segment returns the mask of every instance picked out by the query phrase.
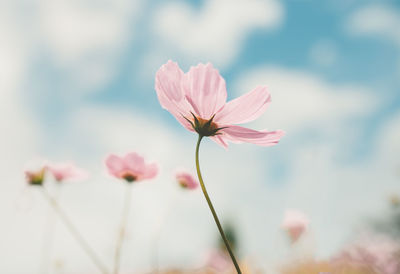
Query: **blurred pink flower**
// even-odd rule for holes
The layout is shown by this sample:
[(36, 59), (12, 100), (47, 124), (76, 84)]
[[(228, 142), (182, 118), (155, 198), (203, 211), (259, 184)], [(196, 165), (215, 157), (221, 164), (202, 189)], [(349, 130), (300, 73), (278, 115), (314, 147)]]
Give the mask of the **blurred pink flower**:
[(188, 172), (184, 171), (177, 171), (175, 175), (176, 179), (180, 186), (184, 187), (182, 188), (192, 189), (196, 189), (199, 185), (199, 181)]
[(283, 230), (284, 228), (287, 232), (292, 242), (293, 243), (297, 241), (303, 233), (307, 230), (309, 222), (308, 218), (305, 215), (305, 214), (300, 211), (296, 210), (287, 210), (285, 213), (284, 219), (282, 224)]
[(350, 263), (356, 265), (368, 266), (378, 273), (385, 274), (396, 274), (400, 273), (400, 242), (383, 235), (365, 234), (358, 241), (346, 247), (333, 261), (337, 263)]
[(125, 155), (124, 157), (120, 157), (112, 154), (108, 156), (105, 162), (107, 167), (110, 174), (120, 179), (124, 179), (128, 182), (139, 181), (146, 179), (150, 179), (155, 177), (158, 172), (158, 168), (156, 163), (146, 164), (143, 157), (133, 152)]
[(26, 170), (24, 171), (27, 183), (31, 185), (41, 185), (43, 184), (46, 171), (46, 167), (43, 167), (38, 170), (33, 171), (31, 170)]
[(209, 136), (216, 142), (224, 147), (228, 147), (228, 141), (235, 143), (241, 143), (245, 142), (263, 146), (271, 146), (277, 144), (280, 139), (284, 134), (282, 130), (272, 131), (258, 131), (235, 125), (252, 121), (259, 117), (266, 109), (270, 99), (270, 95), (265, 86), (259, 86), (248, 93), (227, 103), (227, 93), (224, 80), (216, 69), (209, 63), (205, 65), (201, 64), (191, 68), (188, 73), (184, 73), (175, 62), (169, 61), (158, 70), (156, 75), (155, 86), (160, 103), (163, 108), (167, 110), (188, 130), (194, 131), (203, 136)]
[(53, 163), (46, 166), (49, 171), (54, 177), (58, 182), (66, 181), (77, 181), (86, 179), (88, 176), (87, 172), (71, 163)]

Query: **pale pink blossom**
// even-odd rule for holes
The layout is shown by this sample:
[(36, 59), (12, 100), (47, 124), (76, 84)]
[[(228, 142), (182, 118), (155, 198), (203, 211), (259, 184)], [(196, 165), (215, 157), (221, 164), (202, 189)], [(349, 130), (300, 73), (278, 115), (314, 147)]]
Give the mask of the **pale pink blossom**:
[(82, 169), (77, 167), (72, 163), (53, 163), (47, 165), (47, 169), (53, 176), (57, 182), (70, 181), (77, 181), (86, 179), (88, 176), (87, 172)]
[(201, 63), (195, 67), (191, 67), (188, 73), (184, 73), (175, 62), (169, 61), (158, 70), (156, 75), (155, 86), (160, 103), (163, 108), (167, 110), (188, 130), (196, 132), (203, 136), (209, 136), (216, 142), (224, 147), (228, 147), (228, 141), (235, 143), (241, 143), (245, 142), (263, 146), (271, 146), (277, 144), (280, 139), (284, 134), (282, 130), (272, 131), (258, 131), (246, 128), (236, 125), (252, 121), (259, 117), (266, 109), (270, 101), (270, 95), (265, 86), (259, 86), (248, 93), (226, 103), (227, 93), (224, 80), (216, 69), (209, 63), (205, 65)]
[(107, 167), (110, 174), (118, 178), (123, 179), (129, 182), (138, 181), (154, 178), (158, 172), (158, 168), (157, 164), (153, 163), (149, 164), (145, 163), (144, 158), (134, 152), (129, 153), (122, 157), (112, 154), (108, 156), (105, 162)]
[(199, 186), (199, 182), (198, 181), (191, 173), (184, 171), (177, 171), (175, 174), (176, 179), (180, 186), (181, 186), (184, 188), (191, 189), (195, 189)]
[(305, 214), (300, 211), (296, 210), (288, 210), (285, 212), (284, 219), (282, 224), (282, 228), (287, 231), (288, 234), (292, 242), (293, 243), (297, 241), (301, 236), (308, 228), (309, 221)]
[(356, 265), (368, 266), (378, 273), (387, 274), (396, 274), (400, 273), (400, 242), (384, 235), (379, 235), (368, 233), (362, 235), (357, 241), (349, 245), (336, 256), (333, 261), (337, 263), (350, 263)]

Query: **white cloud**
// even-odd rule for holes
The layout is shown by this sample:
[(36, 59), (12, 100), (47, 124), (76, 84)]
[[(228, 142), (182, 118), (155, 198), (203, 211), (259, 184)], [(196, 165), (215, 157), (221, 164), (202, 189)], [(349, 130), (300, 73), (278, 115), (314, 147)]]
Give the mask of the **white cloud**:
[[(348, 20), (347, 25), (348, 31), (354, 35), (365, 36), (382, 39), (390, 42), (397, 46), (399, 54), (400, 56), (400, 10), (383, 4), (372, 4), (360, 9), (353, 13)], [(397, 75), (400, 75), (400, 61), (398, 61)]]
[[(379, 4), (372, 4), (357, 11), (351, 15), (348, 21), (348, 29), (352, 34), (362, 36), (367, 36), (375, 38), (379, 38), (395, 44), (397, 48), (400, 56), (400, 10), (392, 7)], [(398, 61), (397, 75), (400, 75), (400, 61)]]
[(10, 165), (14, 167), (15, 162), (20, 161), (22, 156), (26, 153), (34, 150), (33, 147), (36, 142), (38, 133), (35, 127), (35, 122), (31, 115), (22, 95), (22, 90), (25, 86), (30, 57), (30, 49), (27, 45), (27, 39), (21, 32), (21, 27), (14, 15), (11, 3), (10, 5), (4, 5), (0, 12), (0, 58), (2, 61), (0, 63), (0, 128), (1, 136), (0, 149), (3, 153), (0, 157), (1, 167)]
[(259, 120), (259, 124), (267, 125), (269, 129), (275, 129), (280, 128), (286, 130), (290, 135), (301, 129), (318, 128), (326, 130), (333, 129), (339, 127), (341, 130), (343, 122), (355, 117), (361, 117), (373, 111), (377, 104), (376, 99), (369, 90), (363, 87), (354, 85), (339, 85), (331, 84), (311, 74), (300, 71), (276, 67), (260, 67), (248, 72), (240, 77), (236, 86), (239, 95), (249, 91), (258, 85), (265, 85), (268, 87), (272, 97), (272, 102), (267, 110), (265, 115)]
[[(23, 60), (23, 66), (30, 68), (33, 72), (40, 71), (42, 76), (42, 66), (52, 67), (51, 74), (47, 70), (46, 72), (50, 80), (56, 75), (61, 78), (68, 90), (64, 96), (81, 95), (83, 91), (87, 92), (94, 91), (108, 83), (116, 75), (121, 55), (132, 40), (133, 34), (136, 30), (135, 25), (138, 12), (141, 8), (142, 0), (120, 0), (114, 1), (110, 0), (100, 1), (87, 0), (83, 1), (75, 0), (40, 0), (33, 3), (21, 1), (6, 2), (2, 3), (1, 14), (1, 23), (5, 28), (0, 31), (7, 31), (0, 39), (3, 39), (1, 47), (9, 46), (16, 36), (20, 41), (12, 51), (24, 48), (24, 54), (17, 57)], [(8, 65), (12, 70), (19, 62), (9, 62)], [(38, 70), (34, 65), (41, 66)], [(42, 93), (41, 96), (48, 96)]]
[[(27, 58), (29, 58), (29, 49), (27, 46), (27, 39), (21, 32), (21, 27), (18, 23), (18, 19), (15, 16), (13, 5), (4, 3), (0, 11), (0, 58), (3, 62), (0, 62), (0, 89), (1, 91), (0, 95), (8, 94), (9, 95), (13, 94), (17, 88), (22, 84), (21, 82), (24, 78), (27, 67)], [(4, 108), (8, 105), (4, 104)], [(1, 104), (3, 100), (1, 100), (0, 103)]]
[(159, 8), (155, 15), (155, 31), (165, 40), (166, 44), (171, 46), (189, 58), (199, 58), (211, 61), (215, 63), (220, 67), (230, 64), (238, 54), (248, 33), (252, 30), (257, 28), (270, 29), (275, 27), (283, 21), (283, 6), (279, 1), (273, 0), (262, 1), (258, 0), (240, 0), (236, 1), (222, 0), (215, 1), (209, 0), (204, 3), (202, 8), (197, 12), (190, 5), (183, 2), (177, 2), (165, 4)]
[(379, 4), (373, 4), (360, 9), (357, 11), (349, 18), (348, 25), (350, 31), (355, 34), (358, 35), (375, 36), (390, 40), (400, 46), (400, 12), (395, 9), (391, 7)]
[(78, 83), (78, 87), (88, 90), (92, 90), (105, 84), (113, 77), (121, 53), (131, 39), (134, 30), (133, 26), (135, 16), (140, 9), (141, 1), (130, 1), (126, 0), (112, 1), (89, 1), (44, 0), (40, 2), (36, 17), (37, 45), (51, 55), (51, 59), (58, 68), (63, 70), (70, 75), (72, 80)]
[[(1, 139), (0, 146), (0, 185), (1, 189), (0, 198), (0, 209), (2, 233), (0, 237), (3, 246), (0, 250), (0, 256), (7, 259), (1, 263), (0, 272), (11, 273), (19, 273), (14, 268), (18, 261), (11, 258), (18, 258), (18, 251), (23, 249), (34, 254), (38, 249), (26, 245), (26, 240), (35, 242), (35, 239), (27, 239), (26, 227), (20, 224), (21, 215), (23, 215), (25, 225), (33, 221), (28, 212), (24, 212), (18, 207), (20, 202), (29, 200), (23, 191), (24, 181), (23, 169), (26, 160), (36, 153), (40, 133), (35, 120), (29, 111), (28, 103), (24, 99), (21, 92), (25, 86), (31, 54), (27, 37), (23, 35), (18, 19), (14, 15), (14, 2), (3, 2), (0, 11), (0, 124)], [(28, 257), (24, 262), (26, 269), (33, 269), (35, 262)]]

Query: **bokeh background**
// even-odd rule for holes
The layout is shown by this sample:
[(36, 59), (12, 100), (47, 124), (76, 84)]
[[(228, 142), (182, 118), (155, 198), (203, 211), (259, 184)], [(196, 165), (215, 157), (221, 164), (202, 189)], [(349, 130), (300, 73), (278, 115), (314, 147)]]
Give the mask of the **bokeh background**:
[(288, 242), (280, 226), (287, 208), (301, 209), (310, 218), (310, 233), (307, 251), (319, 258), (329, 257), (360, 232), (371, 228), (376, 222), (385, 223), (391, 216), (389, 198), (400, 193), (400, 3), (394, 0), (286, 0), (196, 0), (192, 1), (130, 0), (2, 0), (0, 4), (0, 262), (0, 273), (95, 273), (95, 268), (50, 210), (37, 189), (26, 186), (23, 171), (27, 163), (43, 161), (73, 161), (90, 172), (90, 177), (86, 182), (66, 183), (53, 189), (65, 210), (107, 264), (111, 264), (122, 206), (125, 184), (107, 175), (103, 162), (108, 153), (123, 154), (134, 150), (159, 164), (161, 169), (157, 179), (134, 185), (129, 229), (122, 259), (124, 271), (148, 270), (153, 267), (155, 235), (161, 230), (159, 246), (159, 264), (163, 267), (198, 267), (209, 250), (217, 244), (218, 236), (216, 228), (200, 191), (180, 191), (172, 173), (178, 166), (194, 170), (194, 150), (196, 136), (182, 128), (171, 115), (160, 107), (153, 87), (156, 70), (169, 59), (177, 61), (184, 71), (200, 62), (212, 62), (226, 80), (229, 98), (235, 98), (261, 84), (268, 85), (273, 101), (264, 115), (250, 126), (256, 129), (284, 129), (287, 134), (276, 147), (264, 148), (248, 145), (231, 145), (227, 151), (208, 140), (202, 144), (201, 160), (205, 181), (221, 219), (232, 224), (237, 232), (239, 255), (265, 266), (283, 260), (288, 252)]

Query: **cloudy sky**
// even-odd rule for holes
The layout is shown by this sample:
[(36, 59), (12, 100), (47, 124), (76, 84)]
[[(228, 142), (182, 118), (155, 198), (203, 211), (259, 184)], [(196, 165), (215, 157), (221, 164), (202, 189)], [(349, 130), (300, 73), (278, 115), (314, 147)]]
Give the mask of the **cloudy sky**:
[[(131, 0), (66, 0), (0, 1), (0, 169), (2, 190), (0, 194), (0, 256), (8, 259), (0, 261), (0, 273), (44, 273), (45, 269), (55, 270), (55, 263), (69, 274), (96, 270), (68, 233), (54, 217), (37, 189), (26, 188), (22, 170), (45, 159), (52, 161), (74, 161), (92, 174), (86, 182), (65, 184), (58, 191), (62, 205), (105, 262), (111, 265), (125, 185), (105, 173), (103, 161), (109, 152), (121, 154), (134, 150), (159, 164), (161, 170), (157, 179), (134, 186), (129, 233), (123, 256), (123, 270), (150, 270), (154, 257), (154, 239), (161, 230), (159, 249), (160, 264), (166, 266), (198, 266), (207, 250), (214, 246), (218, 235), (201, 192), (186, 193), (179, 190), (174, 182), (173, 171), (180, 166), (193, 170), (196, 136), (182, 128), (171, 115), (160, 107), (154, 89), (154, 76), (157, 69), (169, 59), (177, 61), (184, 71), (200, 62), (212, 62), (226, 80), (229, 98), (235, 98), (261, 84), (268, 85), (273, 100), (264, 116), (249, 125), (256, 129), (284, 129), (287, 134), (277, 147), (265, 148), (248, 145), (231, 145), (227, 151), (208, 140), (202, 144), (201, 161), (206, 183), (222, 220), (235, 224), (239, 238), (239, 254), (262, 264), (277, 262), (287, 254), (288, 247), (280, 226), (286, 208), (296, 208), (305, 212), (311, 221), (308, 247), (315, 256), (326, 257), (334, 253), (372, 218), (386, 214), (389, 196), (394, 193), (400, 194), (400, 17), (400, 5), (394, 0), (314, 0), (195, 0), (191, 1)], [(49, 248), (45, 236), (53, 233), (55, 238)]]

